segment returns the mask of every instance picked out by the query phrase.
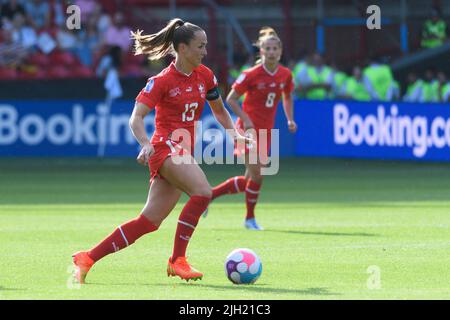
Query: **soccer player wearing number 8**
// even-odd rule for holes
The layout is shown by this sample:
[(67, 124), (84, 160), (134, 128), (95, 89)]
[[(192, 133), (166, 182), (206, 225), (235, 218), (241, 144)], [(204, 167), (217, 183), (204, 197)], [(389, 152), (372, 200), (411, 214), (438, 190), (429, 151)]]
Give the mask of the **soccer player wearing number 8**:
[[(261, 59), (254, 67), (243, 72), (236, 80), (227, 98), (228, 103), (235, 114), (239, 117), (235, 127), (243, 131), (250, 129), (256, 129), (257, 139), (258, 159), (257, 163), (251, 163), (248, 148), (242, 150), (235, 146), (235, 154), (245, 157), (246, 168), (245, 176), (236, 176), (213, 188), (212, 200), (225, 194), (231, 194), (245, 192), (247, 213), (244, 226), (248, 229), (255, 230), (263, 230), (255, 221), (255, 208), (262, 183), (261, 167), (267, 160), (271, 139), (270, 131), (274, 125), (277, 106), (283, 94), (283, 106), (287, 120), (288, 129), (293, 134), (298, 129), (293, 117), (293, 104), (292, 93), (294, 86), (291, 70), (279, 64), (282, 53), (282, 43), (274, 30), (268, 26), (261, 29), (257, 45), (259, 46)], [(246, 95), (241, 109), (238, 102), (240, 96)], [(261, 133), (261, 129), (267, 129), (267, 139)]]
[[(178, 276), (186, 281), (201, 279), (203, 274), (192, 267), (186, 260), (186, 250), (190, 239), (197, 225), (200, 216), (210, 202), (212, 191), (205, 175), (193, 158), (193, 147), (195, 122), (199, 118), (207, 99), (215, 117), (225, 129), (233, 129), (233, 138), (245, 143), (252, 142), (237, 132), (218, 92), (216, 79), (212, 71), (200, 63), (206, 55), (207, 36), (200, 27), (174, 18), (166, 27), (156, 34), (142, 36), (142, 30), (132, 34), (135, 41), (135, 54), (148, 54), (150, 59), (158, 59), (170, 54), (175, 55), (175, 61), (158, 75), (150, 78), (146, 85), (138, 95), (130, 120), (130, 128), (142, 148), (136, 160), (143, 165), (148, 165), (151, 177), (150, 188), (146, 204), (138, 217), (121, 225), (102, 241), (88, 251), (79, 251), (72, 256), (75, 269), (74, 276), (78, 282), (83, 283), (88, 272), (93, 264), (105, 256), (129, 246), (145, 234), (156, 231), (175, 206), (183, 191), (190, 197), (179, 216), (172, 255), (169, 259), (167, 269), (168, 276)], [(151, 139), (148, 139), (144, 126), (144, 118), (152, 109), (156, 109), (155, 122), (156, 129)], [(182, 129), (189, 134), (178, 137), (175, 133), (177, 129)]]

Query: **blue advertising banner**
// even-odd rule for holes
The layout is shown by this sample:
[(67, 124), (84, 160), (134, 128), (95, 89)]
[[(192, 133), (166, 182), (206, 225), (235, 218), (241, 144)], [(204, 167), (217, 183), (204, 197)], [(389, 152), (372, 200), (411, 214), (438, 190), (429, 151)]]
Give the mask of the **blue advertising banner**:
[[(134, 100), (116, 101), (109, 107), (101, 101), (75, 101), (60, 100), (56, 101), (0, 101), (0, 156), (75, 156), (136, 157), (140, 149), (129, 128), (128, 122), (134, 105)], [(276, 127), (280, 127), (280, 156), (293, 156), (295, 152), (295, 136), (287, 131), (287, 125), (282, 107), (278, 108)], [(208, 129), (220, 129), (223, 134), (221, 139), (215, 139), (212, 144), (222, 144), (225, 150), (225, 132), (213, 115), (209, 107), (205, 107), (201, 118), (202, 140), (206, 143), (211, 144), (211, 139)], [(146, 129), (150, 137), (154, 130), (154, 111), (145, 118)]]
[(381, 103), (377, 102), (366, 102), (365, 103), (337, 101), (296, 101), (296, 117), (299, 128), (297, 135), (296, 155), (302, 156), (345, 157), (381, 159), (399, 159), (433, 161), (450, 161), (450, 104)]
[[(434, 161), (450, 161), (450, 104), (382, 103), (372, 102), (312, 101), (296, 100), (295, 105), (295, 116), (299, 131), (295, 134), (288, 133), (285, 115), (280, 103), (277, 111), (275, 128), (279, 128), (279, 148), (280, 156), (305, 156)], [(62, 101), (0, 101), (0, 156), (78, 156), (135, 157), (140, 148), (127, 125), (135, 101), (115, 101), (110, 108), (100, 101)], [(201, 119), (201, 136), (204, 146), (212, 141), (207, 129), (219, 129), (226, 138), (224, 131), (215, 119), (209, 108), (205, 107)], [(145, 118), (146, 129), (150, 136), (154, 130), (154, 111)], [(222, 144), (225, 150), (225, 139), (214, 139), (213, 144)]]

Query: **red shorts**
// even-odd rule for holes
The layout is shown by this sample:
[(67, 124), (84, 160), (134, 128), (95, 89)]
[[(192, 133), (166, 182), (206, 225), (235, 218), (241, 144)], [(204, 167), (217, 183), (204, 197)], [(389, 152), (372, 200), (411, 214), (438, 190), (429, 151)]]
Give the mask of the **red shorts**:
[(149, 158), (148, 162), (148, 166), (150, 171), (150, 180), (151, 182), (155, 177), (164, 178), (159, 175), (159, 171), (164, 162), (168, 157), (176, 155), (181, 155), (185, 154), (189, 152), (182, 147), (179, 143), (169, 139), (166, 140), (162, 139), (160, 141), (152, 142), (155, 151), (153, 155)]
[(241, 134), (250, 137), (257, 142), (252, 146), (246, 144), (243, 146), (236, 143), (234, 149), (234, 155), (241, 156), (255, 152), (255, 157), (257, 152), (258, 157), (263, 163), (267, 163), (270, 150), (271, 142), (271, 129), (251, 129), (244, 132), (243, 128), (240, 127), (239, 121), (236, 125), (236, 127)]

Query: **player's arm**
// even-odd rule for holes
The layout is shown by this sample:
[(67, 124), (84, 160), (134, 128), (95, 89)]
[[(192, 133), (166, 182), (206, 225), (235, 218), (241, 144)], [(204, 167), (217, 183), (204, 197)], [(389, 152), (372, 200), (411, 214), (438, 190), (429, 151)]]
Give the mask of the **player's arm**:
[(242, 110), (239, 103), (239, 99), (241, 95), (236, 92), (233, 88), (229, 93), (226, 99), (227, 104), (228, 104), (233, 112), (237, 116), (243, 121), (244, 125), (244, 129), (246, 130), (250, 128), (254, 128), (253, 122), (252, 122), (250, 118), (245, 111)]
[(287, 120), (288, 128), (291, 133), (295, 133), (297, 129), (297, 124), (295, 123), (294, 116), (293, 111), (294, 113), (293, 106), (293, 97), (292, 93), (286, 94), (288, 93), (284, 93), (283, 96), (283, 107)]
[(219, 123), (231, 134), (233, 139), (240, 140), (244, 140), (247, 142), (253, 142), (252, 140), (241, 135), (236, 129), (234, 125), (231, 117), (228, 111), (224, 105), (222, 98), (218, 94), (218, 97), (214, 99), (208, 100), (210, 106), (214, 116)]
[(140, 102), (136, 102), (131, 116), (129, 121), (129, 125), (132, 132), (134, 136), (140, 145), (141, 146), (141, 150), (137, 158), (137, 162), (143, 165), (147, 165), (148, 160), (150, 156), (154, 153), (154, 149), (149, 139), (145, 130), (144, 120), (145, 116), (149, 113), (151, 109), (146, 105)]

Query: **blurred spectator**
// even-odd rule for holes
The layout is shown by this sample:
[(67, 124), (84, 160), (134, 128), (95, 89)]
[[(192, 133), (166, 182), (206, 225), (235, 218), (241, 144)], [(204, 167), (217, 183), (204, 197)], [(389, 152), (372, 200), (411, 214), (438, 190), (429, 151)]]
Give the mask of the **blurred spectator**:
[(0, 66), (9, 66), (13, 67), (17, 66), (22, 63), (28, 54), (27, 49), (19, 43), (13, 41), (12, 33), (6, 30), (1, 30), (0, 28), (0, 32), (2, 32), (3, 40), (0, 44)]
[(84, 65), (89, 66), (93, 66), (93, 58), (95, 54), (99, 49), (99, 43), (100, 39), (97, 31), (96, 20), (91, 18), (86, 27), (82, 29), (79, 33), (79, 37), (78, 54), (79, 58)]
[(91, 15), (95, 12), (96, 8), (99, 5), (93, 0), (75, 0), (74, 4), (80, 7), (81, 15), (81, 23), (85, 23), (90, 19)]
[(447, 35), (447, 26), (445, 21), (441, 18), (439, 13), (437, 9), (432, 9), (431, 18), (425, 21), (422, 32), (422, 40), (421, 44), (422, 48), (434, 48), (442, 45), (446, 41)]
[(55, 0), (51, 2), (50, 3), (50, 9), (53, 13), (53, 19), (50, 24), (58, 27), (64, 25), (66, 21), (66, 19), (65, 0)]
[(98, 33), (101, 38), (104, 38), (104, 35), (110, 26), (111, 24), (111, 19), (109, 15), (105, 12), (104, 8), (100, 5), (97, 5), (95, 9), (91, 16), (90, 21), (90, 22), (95, 21), (97, 30)]
[(119, 75), (119, 71), (122, 64), (122, 52), (120, 47), (116, 46), (112, 46), (109, 50), (107, 55), (103, 56), (96, 71), (98, 77), (105, 77), (104, 87), (107, 92), (106, 100), (109, 102), (113, 101), (113, 100), (122, 96), (122, 88), (120, 82)]
[(346, 73), (341, 70), (342, 69), (337, 66), (337, 64), (333, 63), (331, 67), (334, 75), (332, 85), (332, 92), (331, 96), (334, 98), (340, 97), (339, 96), (342, 90), (342, 87), (344, 83), (347, 79), (348, 77)]
[(448, 102), (450, 97), (450, 83), (447, 78), (446, 74), (444, 72), (440, 71), (437, 75), (437, 79), (439, 83), (439, 91), (438, 89), (439, 95), (439, 101), (442, 102)]
[(25, 17), (26, 16), (26, 12), (24, 7), (16, 0), (9, 0), (1, 6), (0, 13), (1, 26), (4, 28), (9, 29), (16, 14), (19, 14)]
[(73, 53), (77, 52), (78, 45), (78, 41), (77, 34), (76, 30), (71, 30), (67, 29), (64, 25), (60, 26), (57, 32), (56, 37), (57, 42), (58, 46), (59, 49), (65, 51), (69, 51)]
[(47, 1), (41, 0), (30, 0), (25, 3), (25, 8), (29, 18), (29, 22), (35, 29), (40, 30), (46, 28), (50, 26), (50, 7)]
[(317, 53), (314, 53), (311, 59), (311, 65), (309, 65), (302, 71), (300, 73), (298, 77), (299, 83), (299, 88), (300, 94), (302, 94), (308, 99), (317, 100), (321, 100), (328, 99), (331, 93), (334, 76), (332, 69), (324, 64), (323, 59), (321, 55)]
[(450, 82), (448, 82), (442, 87), (441, 92), (441, 101), (446, 103), (450, 103)]
[(363, 71), (363, 80), (365, 84), (366, 88), (370, 95), (372, 100), (381, 101), (390, 101), (394, 84), (393, 74), (389, 65), (382, 63), (380, 57), (372, 57), (371, 62)]
[(389, 101), (400, 101), (401, 99), (401, 89), (400, 84), (397, 80), (393, 79), (393, 82), (391, 87), (388, 93), (388, 97)]
[(421, 101), (421, 98), (423, 94), (424, 83), (422, 79), (418, 78), (417, 74), (414, 72), (410, 72), (408, 75), (407, 79), (408, 85), (406, 93), (403, 98), (403, 101), (406, 102), (416, 103)]
[(104, 36), (104, 44), (111, 46), (119, 46), (124, 53), (128, 52), (131, 44), (131, 39), (130, 35), (131, 29), (124, 24), (124, 18), (123, 13), (117, 12), (114, 16), (113, 23), (109, 27), (106, 32)]
[(421, 102), (437, 102), (440, 100), (439, 93), (439, 82), (436, 78), (436, 74), (434, 68), (430, 68), (426, 70), (425, 75), (425, 80), (422, 93)]
[(11, 31), (13, 42), (19, 44), (24, 47), (28, 49), (29, 51), (33, 51), (35, 46), (37, 43), (37, 35), (34, 29), (29, 25), (27, 23), (24, 16), (21, 14), (16, 14), (12, 22), (12, 29)]
[(352, 76), (347, 78), (341, 87), (341, 91), (339, 95), (346, 99), (354, 100), (359, 101), (370, 101), (371, 98), (369, 93), (367, 90), (363, 80), (363, 77), (361, 68), (357, 66), (354, 66)]

